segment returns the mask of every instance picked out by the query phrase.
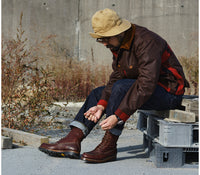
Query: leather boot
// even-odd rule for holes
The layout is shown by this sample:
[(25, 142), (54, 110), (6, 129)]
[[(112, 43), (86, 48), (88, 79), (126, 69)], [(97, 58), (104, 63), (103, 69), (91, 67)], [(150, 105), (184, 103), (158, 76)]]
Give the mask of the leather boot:
[(106, 132), (103, 138), (101, 143), (92, 151), (90, 152), (86, 152), (82, 155), (81, 159), (87, 162), (97, 163), (101, 163), (111, 161), (116, 160), (117, 154), (117, 141), (119, 137), (120, 136), (113, 135), (111, 132), (107, 131)]
[(55, 143), (51, 144), (43, 143), (39, 148), (39, 150), (45, 153), (51, 155), (49, 156), (61, 157), (78, 158), (80, 158), (81, 144), (82, 139), (83, 141), (84, 135), (81, 129), (74, 127), (72, 129), (67, 136), (61, 139)]

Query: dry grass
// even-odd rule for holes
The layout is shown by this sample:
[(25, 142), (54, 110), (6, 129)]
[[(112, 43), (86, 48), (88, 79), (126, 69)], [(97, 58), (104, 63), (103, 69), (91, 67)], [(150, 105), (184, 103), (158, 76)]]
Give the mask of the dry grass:
[(190, 58), (186, 57), (179, 57), (179, 61), (180, 61), (183, 67), (186, 78), (189, 82), (190, 86), (190, 88), (186, 89), (186, 90), (185, 94), (190, 95), (198, 95), (199, 93), (199, 64), (199, 60), (198, 55)]
[(108, 80), (109, 75), (111, 71), (108, 66), (96, 65), (93, 64), (85, 61), (78, 61), (70, 59), (69, 60), (57, 62), (53, 68), (52, 70), (54, 73), (54, 88), (55, 90), (53, 95), (54, 99), (60, 100), (75, 101), (81, 101), (83, 100), (88, 96), (92, 89), (99, 86), (105, 85)]

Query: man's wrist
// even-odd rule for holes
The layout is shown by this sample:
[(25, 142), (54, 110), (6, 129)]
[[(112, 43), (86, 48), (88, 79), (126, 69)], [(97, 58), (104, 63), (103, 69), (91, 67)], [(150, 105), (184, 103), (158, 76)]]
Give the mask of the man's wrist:
[(103, 107), (105, 106), (100, 105), (97, 105), (97, 107), (99, 107), (103, 112), (105, 108)]
[(123, 120), (116, 115), (115, 115), (118, 120), (118, 123), (116, 124), (123, 124), (125, 122)]

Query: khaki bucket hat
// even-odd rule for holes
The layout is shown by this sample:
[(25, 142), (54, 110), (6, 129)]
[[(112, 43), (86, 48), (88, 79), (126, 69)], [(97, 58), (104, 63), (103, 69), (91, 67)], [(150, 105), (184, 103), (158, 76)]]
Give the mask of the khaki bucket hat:
[(94, 33), (90, 33), (90, 35), (94, 38), (100, 38), (114, 36), (119, 34), (127, 30), (131, 27), (131, 23), (128, 21), (124, 19), (121, 19), (115, 11), (107, 8), (106, 9), (98, 11), (93, 15), (92, 20), (92, 27), (94, 31)]

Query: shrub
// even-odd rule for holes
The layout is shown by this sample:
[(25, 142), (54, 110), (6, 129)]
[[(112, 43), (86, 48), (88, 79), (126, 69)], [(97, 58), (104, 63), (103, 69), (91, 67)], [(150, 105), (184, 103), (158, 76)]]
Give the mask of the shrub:
[(183, 57), (179, 57), (179, 59), (183, 67), (186, 78), (189, 82), (190, 86), (190, 88), (186, 90), (185, 94), (190, 95), (197, 95), (200, 93), (198, 92), (199, 86), (199, 64), (198, 55), (190, 58), (182, 56)]
[(17, 30), (17, 38), (6, 41), (2, 41), (2, 126), (18, 129), (27, 130), (31, 128), (36, 122), (40, 114), (45, 111), (47, 106), (52, 102), (52, 99), (48, 92), (51, 91), (51, 83), (50, 81), (51, 73), (46, 70), (42, 68), (38, 68), (37, 63), (38, 58), (32, 54), (34, 49), (37, 49), (37, 47), (27, 47), (27, 38), (24, 37), (24, 31), (22, 27), (22, 19), (23, 13), (21, 13), (19, 26)]
[(2, 40), (2, 115), (2, 126), (22, 130), (29, 130), (37, 125), (40, 126), (44, 124), (41, 119), (43, 115), (47, 114), (48, 108), (55, 100), (59, 101), (62, 100), (66, 101), (73, 100), (80, 101), (84, 100), (91, 90), (99, 85), (103, 85), (106, 83), (109, 72), (108, 67), (94, 65), (85, 61), (79, 62), (75, 60), (63, 58), (63, 54), (62, 53), (62, 59), (57, 59), (56, 63), (52, 62), (45, 66), (41, 67), (39, 62), (40, 58), (37, 53), (41, 53), (41, 49), (52, 50), (48, 47), (51, 40), (56, 36), (51, 35), (44, 38), (41, 42), (31, 46), (27, 43), (28, 39), (24, 35), (25, 32), (22, 26), (22, 21), (23, 13), (21, 13), (19, 26), (17, 29), (17, 37), (6, 41)]

